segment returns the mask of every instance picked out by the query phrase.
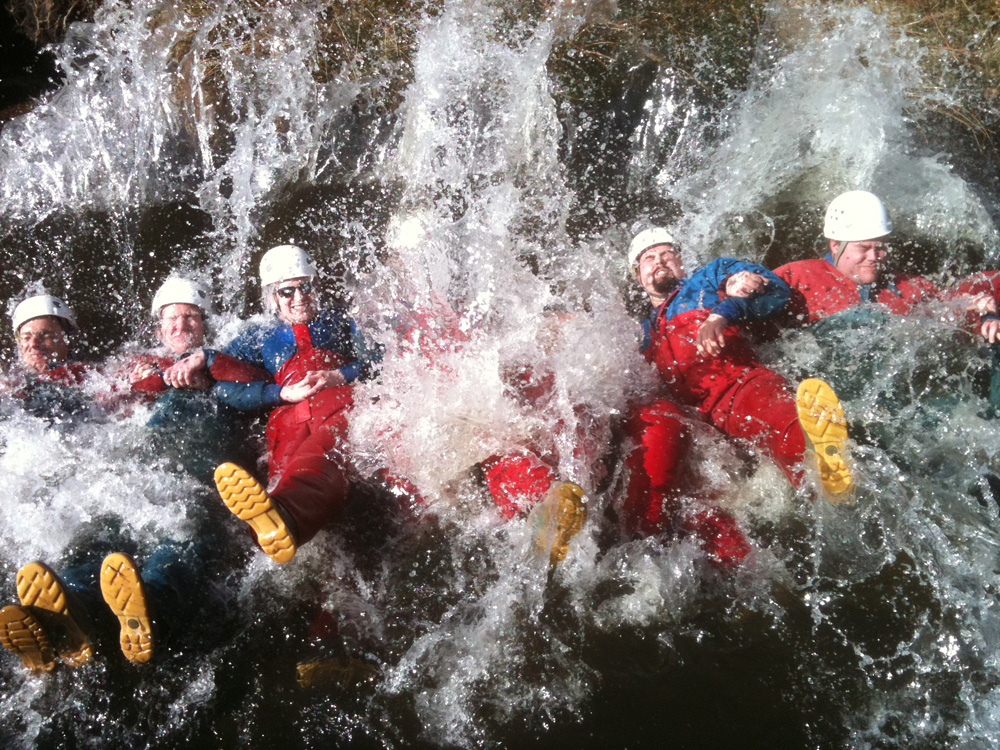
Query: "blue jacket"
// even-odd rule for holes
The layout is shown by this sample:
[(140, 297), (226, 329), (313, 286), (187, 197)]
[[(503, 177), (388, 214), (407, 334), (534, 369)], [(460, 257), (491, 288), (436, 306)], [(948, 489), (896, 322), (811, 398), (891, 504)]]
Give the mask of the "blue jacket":
[[(314, 347), (339, 353), (349, 361), (339, 369), (348, 383), (368, 377), (380, 355), (369, 349), (358, 326), (342, 307), (332, 305), (307, 324)], [(276, 318), (271, 322), (250, 326), (221, 351), (243, 361), (265, 369), (274, 376), (297, 351), (292, 326)], [(271, 381), (248, 383), (220, 381), (213, 386), (213, 393), (223, 402), (241, 410), (272, 408), (281, 404), (280, 395), (281, 385)], [(208, 365), (212, 364), (216, 352), (206, 349)]]
[[(766, 319), (784, 310), (790, 300), (790, 289), (785, 282), (764, 266), (755, 263), (728, 258), (718, 258), (696, 270), (692, 275), (682, 279), (667, 301), (653, 310), (648, 318), (642, 322), (643, 332), (641, 346), (643, 353), (649, 347), (651, 339), (650, 332), (657, 317), (661, 314), (668, 320), (691, 310), (706, 309), (725, 318), (732, 324)], [(750, 297), (723, 297), (725, 282), (730, 276), (745, 271), (761, 275), (768, 281), (763, 293)]]

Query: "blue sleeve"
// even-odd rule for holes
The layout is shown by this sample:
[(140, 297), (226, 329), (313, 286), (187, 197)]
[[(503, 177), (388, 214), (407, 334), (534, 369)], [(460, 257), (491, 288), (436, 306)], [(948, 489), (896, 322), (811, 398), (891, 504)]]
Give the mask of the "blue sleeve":
[[(270, 381), (260, 381), (247, 383), (228, 381), (217, 381), (212, 388), (213, 395), (220, 401), (236, 409), (244, 411), (273, 408), (281, 404), (280, 394), (281, 386)], [(255, 327), (245, 331), (223, 348), (222, 352), (268, 371), (263, 353), (261, 330)], [(206, 361), (210, 368), (214, 360), (217, 352), (206, 349)]]
[(351, 345), (356, 359), (339, 369), (348, 383), (369, 378), (374, 371), (377, 364), (381, 361), (382, 353), (379, 347), (373, 347), (369, 345), (360, 329), (352, 318), (347, 317)]
[(725, 280), (736, 273), (747, 272), (758, 274), (764, 277), (768, 282), (763, 293), (748, 298), (736, 297), (728, 297), (719, 301), (711, 308), (713, 313), (720, 315), (734, 323), (762, 320), (773, 316), (787, 308), (790, 297), (790, 290), (786, 282), (764, 266), (746, 261), (723, 258), (711, 262), (697, 272), (695, 276), (704, 273), (703, 289), (706, 293), (710, 290), (714, 290), (715, 298), (719, 300), (719, 290), (724, 288)]
[(644, 354), (651, 344), (651, 330), (652, 322), (650, 318), (645, 318), (640, 322), (639, 351)]
[(281, 404), (280, 394), (281, 385), (262, 381), (249, 383), (244, 383), (229, 381), (218, 381), (213, 385), (212, 393), (218, 400), (234, 408), (244, 411), (265, 409), (273, 408)]

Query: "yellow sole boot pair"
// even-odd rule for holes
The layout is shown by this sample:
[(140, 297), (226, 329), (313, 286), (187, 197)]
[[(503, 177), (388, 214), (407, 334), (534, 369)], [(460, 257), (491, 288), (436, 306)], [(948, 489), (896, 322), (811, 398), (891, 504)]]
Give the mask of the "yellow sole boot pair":
[(848, 436), (846, 420), (840, 401), (833, 390), (825, 381), (818, 379), (808, 379), (801, 382), (797, 390), (796, 403), (800, 425), (806, 438), (807, 448), (814, 454), (818, 468), (823, 497), (828, 501), (836, 504), (853, 502), (855, 484), (845, 457), (844, 444)]
[(294, 557), (297, 548), (293, 534), (281, 513), (272, 501), (266, 490), (248, 471), (233, 463), (222, 463), (215, 471), (215, 484), (224, 503), (232, 513), (251, 527), (262, 550), (274, 561), (280, 563), (288, 562)]
[[(0, 610), (0, 645), (21, 658), (25, 668), (34, 671), (49, 671), (55, 667), (57, 658), (69, 666), (81, 666), (93, 660), (94, 651), (91, 639), (77, 606), (72, 603), (69, 588), (52, 569), (40, 562), (31, 562), (21, 568), (16, 579), (20, 605), (9, 605)], [(153, 652), (153, 639), (150, 618), (142, 582), (133, 559), (121, 553), (112, 553), (103, 560), (100, 572), (100, 583), (103, 598), (119, 621), (121, 649), (126, 658), (135, 663), (149, 662)]]
[(69, 589), (53, 570), (41, 562), (31, 562), (21, 568), (15, 578), (20, 605), (9, 605), (0, 610), (0, 643), (9, 651), (20, 657), (25, 668), (31, 671), (51, 671), (59, 660), (72, 667), (81, 666), (93, 660), (93, 647), (78, 606), (72, 603)]
[(535, 529), (534, 538), (536, 547), (541, 554), (548, 552), (550, 567), (554, 567), (564, 560), (567, 554), (570, 541), (583, 527), (587, 519), (587, 501), (586, 494), (580, 486), (570, 482), (555, 483), (545, 498), (529, 513), (528, 524)]

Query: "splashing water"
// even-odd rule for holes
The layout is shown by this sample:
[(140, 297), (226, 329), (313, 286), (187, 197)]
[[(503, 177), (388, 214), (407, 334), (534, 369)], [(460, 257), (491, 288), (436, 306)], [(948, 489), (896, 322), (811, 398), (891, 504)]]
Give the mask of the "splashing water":
[[(351, 432), (360, 475), (386, 469), (415, 483), (426, 501), (418, 518), (385, 510), (382, 494), (361, 489), (349, 517), (278, 568), (241, 545), (225, 581), (236, 603), (221, 644), (196, 644), (168, 654), (145, 671), (123, 665), (111, 645), (92, 668), (26, 677), (9, 658), (1, 661), (0, 739), (7, 747), (273, 745), (403, 747), (653, 746), (668, 737), (676, 746), (987, 747), (1000, 740), (995, 570), (999, 542), (997, 508), (976, 498), (977, 479), (998, 464), (1000, 433), (981, 388), (988, 353), (958, 330), (954, 310), (931, 308), (925, 318), (881, 320), (786, 334), (763, 352), (789, 380), (816, 374), (835, 382), (851, 423), (861, 496), (855, 506), (828, 506), (796, 495), (768, 461), (750, 461), (706, 427), (696, 429), (691, 482), (737, 516), (755, 549), (735, 574), (716, 570), (691, 540), (626, 540), (617, 523), (623, 481), (616, 460), (602, 461), (630, 404), (656, 391), (656, 377), (639, 355), (621, 292), (621, 227), (578, 240), (565, 228), (576, 199), (559, 149), (565, 137), (546, 62), (601, 3), (556, 3), (541, 17), (515, 3), (453, 1), (417, 20), (416, 48), (391, 139), (379, 140), (350, 110), (376, 83), (344, 76), (323, 83), (313, 74), (323, 3), (219, 4), (191, 16), (156, 2), (107, 3), (91, 24), (76, 25), (58, 52), (67, 77), (60, 91), (0, 134), (0, 214), (9, 225), (38, 227), (55, 217), (102, 210), (114, 216), (185, 201), (209, 216), (210, 258), (181, 250), (168, 261), (214, 275), (228, 310), (241, 303), (251, 255), (264, 240), (274, 205), (302, 187), (364, 192), (364, 182), (392, 185), (386, 204), (337, 213), (345, 203), (309, 205), (287, 226), (298, 236), (340, 240), (339, 246), (310, 248), (345, 265), (353, 312), (386, 350), (380, 378), (358, 387)], [(901, 232), (933, 245), (999, 245), (987, 198), (963, 181), (944, 154), (922, 154), (907, 123), (920, 80), (920, 46), (865, 6), (774, 4), (759, 38), (746, 91), (732, 91), (725, 105), (683, 98), (675, 71), (663, 67), (635, 134), (630, 177), (635, 192), (654, 190), (681, 207), (688, 267), (715, 255), (770, 256), (792, 202), (820, 206), (844, 187), (868, 187), (886, 196)], [(143, 554), (163, 535), (189, 539), (200, 528), (214, 493), (165, 459), (144, 453), (146, 413), (57, 431), (11, 407), (0, 430), (7, 499), (0, 513), (7, 542), (0, 555), (5, 581), (29, 558), (58, 562), (73, 553), (80, 525), (106, 517), (120, 517)], [(502, 521), (475, 475), (477, 463), (524, 448), (539, 449), (590, 495), (590, 521), (554, 575), (537, 557), (531, 518)], [(317, 603), (344, 651), (379, 666), (362, 686), (303, 690), (294, 684), (294, 663), (306, 657)], [(546, 381), (544, 399), (524, 399), (511, 384)], [(131, 277), (142, 262), (123, 252), (112, 272)], [(121, 220), (122, 247), (135, 248), (134, 226)], [(54, 247), (50, 263), (83, 262)], [(223, 338), (236, 330), (234, 315), (221, 316)]]

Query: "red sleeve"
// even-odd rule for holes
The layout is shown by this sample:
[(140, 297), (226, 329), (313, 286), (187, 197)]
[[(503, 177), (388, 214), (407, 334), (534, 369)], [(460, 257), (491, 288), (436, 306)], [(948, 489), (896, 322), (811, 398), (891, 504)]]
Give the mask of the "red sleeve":
[(271, 374), (262, 369), (226, 354), (218, 353), (209, 369), (210, 376), (218, 381), (224, 381), (248, 383), (257, 382), (268, 382), (273, 379)]
[(125, 378), (129, 379), (135, 368), (143, 364), (153, 366), (158, 371), (143, 379), (130, 384), (131, 391), (135, 393), (150, 394), (161, 393), (167, 389), (160, 371), (173, 363), (170, 358), (153, 356), (149, 354), (144, 354), (129, 360), (122, 369)]

